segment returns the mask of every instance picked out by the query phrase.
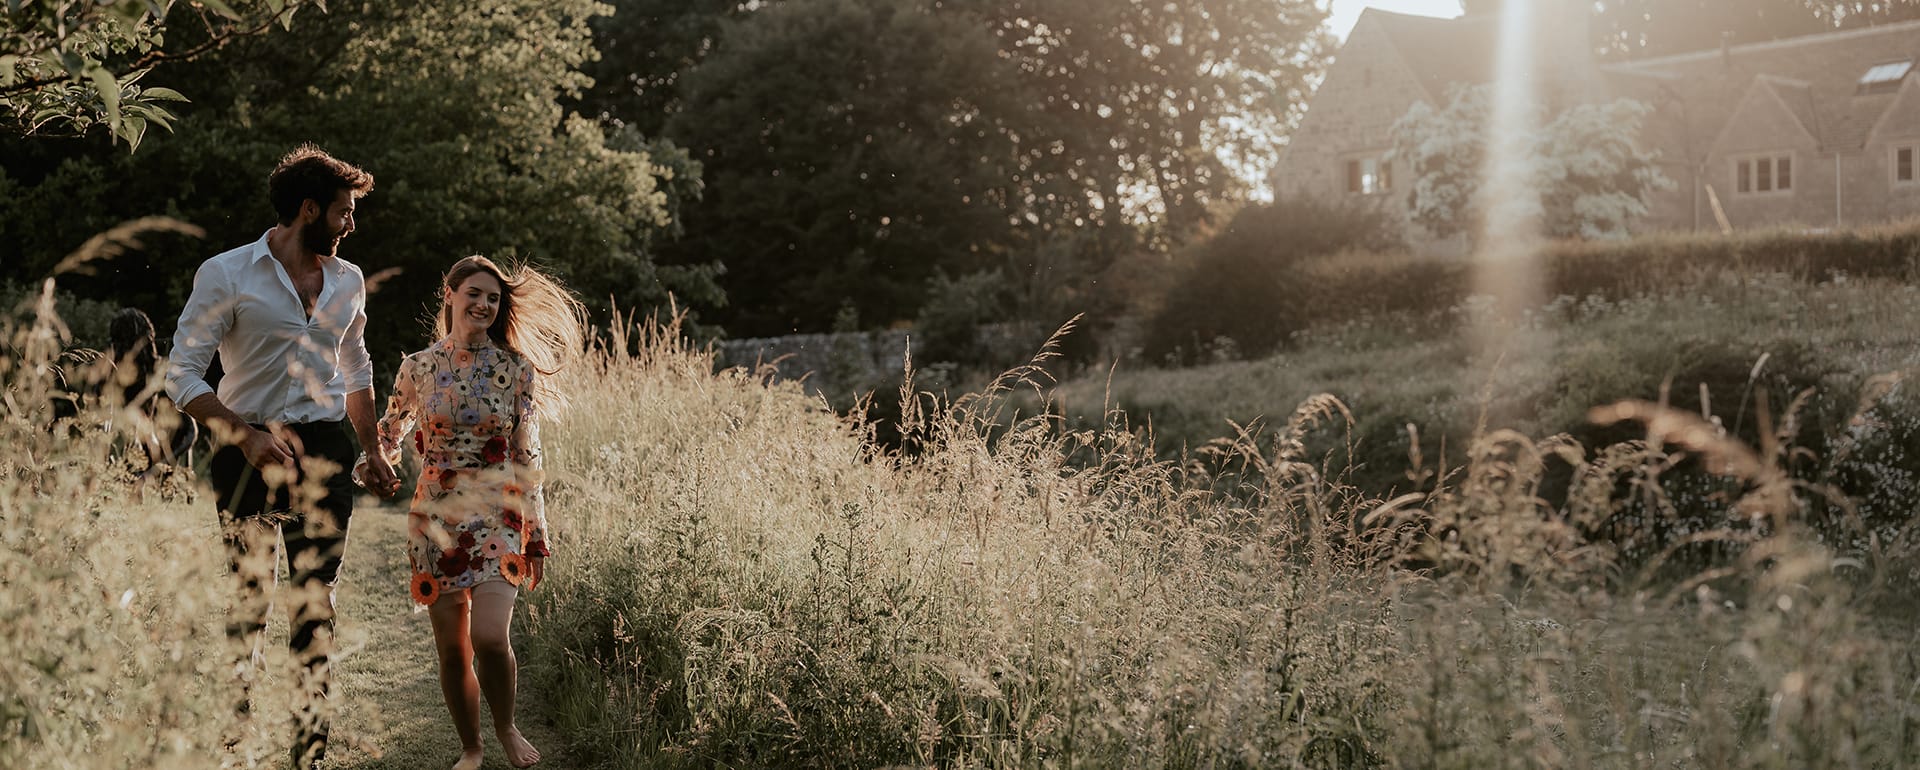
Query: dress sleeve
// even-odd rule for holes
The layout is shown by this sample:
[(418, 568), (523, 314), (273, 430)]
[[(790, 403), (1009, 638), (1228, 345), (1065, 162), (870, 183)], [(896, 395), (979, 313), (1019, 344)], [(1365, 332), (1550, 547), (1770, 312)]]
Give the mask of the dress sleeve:
[(537, 413), (534, 402), (535, 372), (530, 363), (523, 361), (515, 397), (515, 424), (511, 443), (512, 461), (516, 479), (526, 494), (528, 529), (525, 536), (524, 554), (531, 557), (546, 557), (550, 555), (544, 504), (543, 465)]
[(418, 356), (408, 356), (403, 361), (396, 378), (386, 411), (377, 424), (378, 450), (391, 466), (400, 462), (405, 437), (416, 429), (420, 410), (419, 375), (421, 364)]

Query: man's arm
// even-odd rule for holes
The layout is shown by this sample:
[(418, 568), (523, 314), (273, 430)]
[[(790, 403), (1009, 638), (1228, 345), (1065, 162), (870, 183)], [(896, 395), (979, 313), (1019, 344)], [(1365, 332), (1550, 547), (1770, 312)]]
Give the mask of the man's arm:
[(360, 286), (358, 301), (343, 339), (344, 354), (340, 363), (347, 390), (346, 410), (367, 463), (368, 473), (364, 480), (370, 490), (383, 497), (397, 493), (400, 484), (378, 443), (378, 424), (371, 358), (365, 342), (365, 291), (364, 282)]
[(222, 402), (204, 378), (205, 372), (220, 344), (230, 330), (233, 318), (233, 292), (216, 264), (210, 260), (197, 270), (188, 300), (181, 314), (168, 360), (165, 381), (167, 395), (184, 411), (210, 430), (214, 441), (239, 445), (249, 463), (258, 468), (270, 464), (291, 464), (292, 450), (283, 440), (254, 428)]
[(398, 490), (399, 485), (397, 477), (379, 447), (377, 430), (378, 422), (373, 388), (369, 387), (348, 394), (346, 398), (346, 410), (362, 449), (368, 469), (365, 481), (369, 490), (384, 497), (390, 496)]

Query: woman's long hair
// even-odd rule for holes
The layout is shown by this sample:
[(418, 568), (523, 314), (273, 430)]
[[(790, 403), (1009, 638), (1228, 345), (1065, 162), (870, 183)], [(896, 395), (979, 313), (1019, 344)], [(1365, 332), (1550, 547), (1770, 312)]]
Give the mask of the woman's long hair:
[(530, 266), (520, 265), (507, 272), (486, 257), (475, 255), (458, 260), (448, 271), (443, 282), (445, 289), (435, 323), (436, 336), (443, 339), (453, 333), (452, 310), (445, 298), (475, 273), (487, 272), (500, 282), (503, 289), (498, 311), (487, 333), (495, 343), (524, 356), (543, 377), (536, 378), (534, 402), (538, 412), (549, 415), (565, 407), (567, 395), (556, 386), (552, 377), (583, 352), (587, 335), (585, 307), (562, 284)]

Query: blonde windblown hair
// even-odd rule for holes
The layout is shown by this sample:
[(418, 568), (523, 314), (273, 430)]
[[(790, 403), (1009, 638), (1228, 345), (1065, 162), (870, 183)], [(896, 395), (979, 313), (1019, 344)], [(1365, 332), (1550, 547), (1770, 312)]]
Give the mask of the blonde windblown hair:
[(482, 271), (493, 275), (503, 288), (499, 309), (487, 333), (494, 342), (526, 358), (541, 376), (535, 379), (534, 406), (543, 415), (550, 415), (566, 407), (567, 395), (554, 384), (552, 377), (583, 352), (587, 334), (585, 309), (571, 292), (551, 277), (528, 265), (518, 265), (506, 271), (485, 256), (473, 255), (457, 261), (446, 273), (441, 305), (435, 316), (435, 334), (440, 339), (452, 334), (452, 310), (445, 298), (471, 276)]

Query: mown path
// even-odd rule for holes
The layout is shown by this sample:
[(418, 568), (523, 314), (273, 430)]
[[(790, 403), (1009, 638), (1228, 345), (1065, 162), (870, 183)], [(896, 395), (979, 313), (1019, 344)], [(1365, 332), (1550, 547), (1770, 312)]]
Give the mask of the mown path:
[[(414, 612), (408, 595), (403, 508), (376, 505), (371, 498), (362, 498), (356, 505), (338, 600), (340, 639), (344, 653), (336, 667), (340, 704), (327, 768), (363, 770), (431, 770), (448, 767), (458, 756), (458, 741), (442, 701), (427, 614)], [(521, 665), (523, 685), (518, 704), (518, 722), (524, 734), (544, 755), (540, 768), (571, 768), (558, 736), (542, 715), (540, 693), (525, 687), (529, 669), (541, 663), (522, 656)], [(488, 768), (509, 768), (488, 721), (483, 719)]]

